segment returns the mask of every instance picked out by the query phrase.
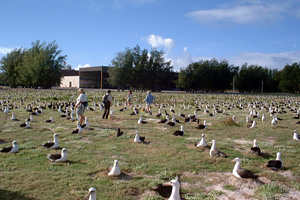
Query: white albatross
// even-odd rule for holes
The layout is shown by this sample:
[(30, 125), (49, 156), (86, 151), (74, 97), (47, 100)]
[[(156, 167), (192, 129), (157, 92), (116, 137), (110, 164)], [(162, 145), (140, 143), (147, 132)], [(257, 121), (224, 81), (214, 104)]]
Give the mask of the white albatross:
[(48, 154), (47, 157), (51, 162), (63, 162), (67, 161), (67, 149), (65, 148), (63, 148), (61, 152), (61, 154)]
[(108, 174), (108, 176), (118, 176), (122, 173), (121, 172), (120, 168), (118, 164), (118, 160), (116, 160), (115, 159), (114, 164), (112, 168)]
[(96, 200), (96, 189), (94, 187), (90, 187), (92, 188), (89, 188), (89, 191), (87, 195), (84, 199), (85, 200)]
[(259, 176), (256, 175), (251, 171), (241, 168), (241, 159), (237, 157), (233, 160), (230, 162), (236, 162), (236, 163), (233, 169), (232, 173), (235, 177), (240, 178), (248, 178), (255, 179)]

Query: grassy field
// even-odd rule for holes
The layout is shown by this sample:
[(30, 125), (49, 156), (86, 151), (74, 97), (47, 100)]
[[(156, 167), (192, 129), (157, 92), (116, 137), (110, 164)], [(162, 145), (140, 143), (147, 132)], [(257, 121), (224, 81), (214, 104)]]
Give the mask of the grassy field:
[[(132, 116), (132, 108), (122, 112), (118, 111), (124, 107), (124, 102), (128, 92), (113, 92), (114, 101), (114, 115), (109, 119), (105, 120), (101, 119), (103, 112), (93, 105), (100, 102), (104, 92), (97, 90), (91, 90), (87, 91), (89, 106), (97, 111), (88, 110), (84, 113), (89, 119), (91, 130), (86, 130), (81, 134), (70, 134), (77, 124), (61, 117), (57, 109), (45, 109), (43, 114), (34, 117), (34, 121), (30, 123), (32, 129), (23, 129), (18, 126), (30, 115), (24, 108), (30, 102), (34, 107), (43, 106), (51, 102), (75, 102), (78, 95), (76, 91), (64, 90), (0, 90), (0, 100), (9, 100), (9, 104), (19, 108), (12, 109), (8, 114), (0, 113), (0, 138), (6, 142), (0, 144), (0, 148), (9, 146), (14, 139), (19, 143), (20, 150), (17, 154), (7, 153), (0, 153), (0, 200), (69, 199), (83, 199), (91, 186), (97, 188), (97, 199), (124, 200), (138, 199), (151, 200), (164, 199), (151, 191), (150, 187), (173, 180), (176, 175), (180, 175), (183, 197), (190, 200), (201, 199), (299, 199), (300, 193), (300, 142), (293, 140), (293, 131), (300, 126), (296, 123), (299, 119), (292, 119), (295, 115), (289, 108), (285, 108), (286, 113), (276, 115), (284, 120), (278, 122), (277, 127), (272, 127), (270, 123), (272, 119), (266, 108), (260, 110), (261, 105), (284, 108), (290, 105), (298, 110), (300, 98), (296, 96), (218, 95), (162, 93), (152, 93), (156, 98), (152, 117), (140, 109), (140, 114)], [(68, 149), (68, 161), (64, 163), (52, 163), (45, 157), (49, 153), (60, 153), (61, 150), (48, 150), (43, 148), (41, 144), (48, 141), (52, 141), (54, 132), (59, 134), (60, 147)], [(199, 141), (202, 133), (206, 134), (206, 141), (216, 140), (218, 148), (227, 154), (229, 158), (210, 157), (208, 149), (195, 148), (194, 143)], [(231, 161), (236, 157), (243, 158), (242, 167), (253, 171), (259, 175), (259, 180), (239, 179), (231, 174), (234, 165)], [(174, 106), (176, 119), (182, 122), (173, 127), (158, 123), (159, 119), (156, 115), (160, 105), (164, 105), (164, 109), (170, 114), (170, 105)], [(245, 121), (251, 103), (257, 106), (255, 110), (266, 115), (266, 122), (257, 119), (257, 128), (249, 129)], [(205, 130), (196, 129), (197, 122), (184, 123), (184, 118), (178, 116), (178, 112), (191, 115), (199, 104), (202, 110), (196, 113), (202, 124), (205, 119), (209, 128)], [(281, 152), (284, 168), (276, 172), (265, 167), (269, 159), (276, 159), (276, 152)], [(115, 159), (119, 160), (119, 164), (123, 174), (118, 177), (107, 177), (108, 167), (112, 166)], [(254, 138), (256, 138), (264, 156), (257, 156), (250, 153)], [(145, 93), (133, 92), (133, 105), (139, 105), (145, 97)], [(213, 113), (213, 104), (220, 110), (226, 110), (227, 116), (220, 113), (211, 116), (203, 111), (207, 105), (208, 112)], [(137, 129), (141, 136), (146, 136), (147, 143), (134, 143), (133, 140)], [(172, 136), (173, 132), (180, 129), (180, 125), (184, 126), (185, 136)], [(123, 137), (115, 137), (118, 126), (124, 133)], [(140, 125), (137, 123), (141, 114), (147, 124)], [(10, 121), (12, 111), (20, 121)], [(50, 124), (45, 122), (51, 115), (55, 122)], [(236, 122), (231, 121), (232, 114), (236, 116)], [(243, 109), (236, 108), (240, 105), (244, 105)]]

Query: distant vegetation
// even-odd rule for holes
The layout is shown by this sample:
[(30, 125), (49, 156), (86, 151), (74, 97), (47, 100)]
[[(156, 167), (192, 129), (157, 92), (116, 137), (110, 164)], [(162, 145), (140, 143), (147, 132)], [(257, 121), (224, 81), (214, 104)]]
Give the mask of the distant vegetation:
[(112, 68), (109, 69), (109, 83), (113, 86), (117, 87), (121, 89), (128, 88), (157, 90), (166, 89), (174, 88), (175, 73), (173, 72), (173, 68), (171, 65), (171, 61), (166, 61), (164, 57), (164, 52), (154, 49), (149, 52), (145, 49), (141, 50), (139, 46), (134, 47), (136, 48), (131, 49), (127, 48), (122, 52), (118, 52), (116, 57), (111, 62)]
[[(159, 91), (163, 89), (179, 89), (189, 91), (216, 92), (223, 92), (226, 90), (236, 89), (240, 92), (279, 92), (298, 93), (300, 90), (300, 67), (298, 63), (288, 64), (281, 70), (254, 65), (243, 64), (241, 67), (232, 65), (226, 60), (219, 61), (216, 59), (198, 61), (182, 67), (179, 73), (174, 72), (173, 67), (170, 60), (166, 60), (163, 51), (142, 49), (138, 45), (133, 48), (127, 48), (123, 51), (118, 52), (116, 57), (111, 62), (111, 66), (108, 80), (111, 85), (120, 89), (135, 89)], [(0, 60), (0, 85), (8, 85), (13, 88), (18, 86), (39, 88), (50, 88), (55, 85), (59, 84), (62, 76), (61, 71), (62, 68), (70, 69), (70, 66), (64, 66), (66, 55), (60, 55), (63, 50), (59, 50), (57, 45), (54, 41), (48, 44), (44, 42), (37, 41), (32, 43), (32, 47), (28, 49), (21, 48), (15, 49), (9, 53)]]
[(59, 50), (57, 45), (54, 41), (48, 44), (44, 42), (37, 41), (32, 43), (32, 47), (30, 49), (18, 48), (20, 49), (15, 49), (2, 58), (0, 62), (2, 72), (0, 78), (1, 84), (8, 85), (13, 88), (18, 86), (31, 87), (37, 88), (40, 87), (46, 89), (50, 88), (55, 85), (60, 83), (61, 75), (61, 70), (67, 56), (66, 55), (62, 56), (61, 54), (62, 50)]

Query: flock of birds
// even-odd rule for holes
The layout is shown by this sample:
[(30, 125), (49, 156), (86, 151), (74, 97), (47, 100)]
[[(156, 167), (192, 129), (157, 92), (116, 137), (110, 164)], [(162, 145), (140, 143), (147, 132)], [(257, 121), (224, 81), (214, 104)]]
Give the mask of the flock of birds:
[[(220, 102), (210, 105), (206, 102), (202, 102), (200, 96), (194, 102), (196, 106), (193, 115), (185, 115), (181, 113), (193, 107), (189, 104), (185, 104), (179, 106), (175, 104), (171, 105), (161, 104), (158, 102), (153, 105), (158, 107), (158, 112), (155, 118), (159, 119), (158, 123), (173, 127), (180, 123), (180, 130), (176, 130), (173, 134), (175, 136), (185, 136), (184, 128), (184, 124), (195, 123), (195, 129), (206, 130), (208, 127), (205, 119), (201, 124), (198, 113), (202, 112), (208, 116), (213, 117), (218, 113), (225, 116), (229, 115), (225, 110), (238, 109), (243, 110), (248, 109), (249, 113), (246, 117), (247, 128), (255, 128), (257, 125), (256, 121), (260, 119), (262, 122), (266, 122), (266, 114), (268, 113), (272, 119), (270, 123), (271, 127), (276, 127), (278, 123), (281, 119), (275, 114), (282, 114), (287, 113), (287, 109), (291, 112), (296, 114), (295, 119), (299, 119), (300, 109), (300, 102), (288, 100), (279, 103), (274, 101), (270, 103), (256, 101), (248, 102), (241, 100), (231, 103)], [(74, 107), (75, 103), (71, 102), (47, 103), (43, 106), (33, 107), (38, 102), (32, 102), (25, 106), (21, 98), (20, 105), (16, 105), (16, 101), (11, 101), (10, 99), (0, 100), (2, 111), (6, 116), (14, 109), (25, 109), (29, 114), (29, 118), (25, 118), (25, 123), (20, 124), (20, 128), (31, 129), (30, 122), (34, 122), (34, 117), (44, 113), (43, 110), (48, 109), (57, 110), (60, 117), (65, 118), (73, 122), (77, 122)], [(180, 192), (180, 183), (179, 176), (167, 183), (150, 188), (163, 197), (173, 200), (178, 200), (182, 199)], [(217, 142), (215, 139), (211, 141), (211, 147), (205, 139), (205, 134), (201, 134), (201, 141), (194, 143), (195, 148), (209, 149), (209, 155), (213, 157), (227, 157), (227, 154), (216, 147)], [(241, 167), (242, 159), (237, 157), (231, 161), (236, 163), (231, 174), (238, 178), (247, 178), (256, 179), (260, 177), (253, 172)], [(142, 108), (142, 104), (136, 104), (129, 106), (124, 103), (114, 102), (114, 107), (125, 105), (126, 106), (118, 111), (123, 112), (131, 108), (134, 110), (130, 115), (138, 115), (142, 112), (146, 113), (146, 109)], [(51, 162), (66, 162), (68, 159), (67, 148), (62, 148), (60, 154), (48, 154), (47, 157)], [(283, 165), (280, 152), (278, 152), (275, 160), (268, 160), (266, 167), (276, 170), (282, 169)], [(90, 126), (87, 116), (84, 124), (76, 123), (76, 129), (71, 132), (73, 134), (82, 134), (85, 129), (93, 130)], [(60, 148), (58, 139), (59, 135), (55, 132), (53, 141), (47, 142), (41, 145), (47, 149), (56, 149)], [(0, 149), (1, 153), (19, 153), (19, 147), (17, 141), (13, 141), (11, 146)], [(121, 169), (116, 159), (113, 166), (106, 175), (110, 176), (121, 176)], [(261, 156), (263, 152), (258, 145), (258, 141), (254, 138), (253, 145), (249, 151), (257, 156)], [(141, 136), (137, 130), (133, 142), (136, 143), (146, 143), (146, 138)], [(92, 187), (85, 199), (96, 200), (96, 189)], [(103, 105), (93, 102), (94, 108), (87, 109), (93, 111), (103, 109)], [(142, 114), (136, 122), (141, 125), (149, 123), (147, 120), (143, 120)], [(16, 112), (12, 112), (10, 120), (15, 121), (20, 121), (16, 116)], [(299, 141), (300, 137), (295, 129), (292, 139)], [(117, 128), (116, 138), (121, 136), (125, 133), (119, 128)], [(53, 117), (49, 117), (44, 123), (54, 123)], [(237, 121), (236, 115), (232, 115), (231, 119), (234, 123)], [(114, 116), (114, 110), (112, 109), (110, 114)], [(170, 112), (166, 111), (170, 105)], [(265, 112), (261, 116), (260, 112)], [(292, 107), (292, 103), (296, 105)], [(181, 123), (178, 119), (182, 119)], [(164, 114), (161, 113), (164, 109)]]

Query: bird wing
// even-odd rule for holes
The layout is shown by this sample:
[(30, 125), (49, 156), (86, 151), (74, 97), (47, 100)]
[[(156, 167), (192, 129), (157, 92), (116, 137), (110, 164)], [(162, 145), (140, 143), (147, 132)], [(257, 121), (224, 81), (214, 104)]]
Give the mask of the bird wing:
[(61, 158), (61, 154), (48, 154), (47, 158), (48, 157), (51, 161), (53, 161), (57, 160)]
[(3, 148), (0, 150), (0, 152), (2, 152), (7, 153), (11, 151), (13, 147), (11, 146)]
[(237, 169), (237, 173), (243, 178), (256, 178), (259, 177), (252, 172), (252, 171), (245, 169), (239, 168), (241, 169)]
[(48, 142), (41, 145), (45, 146), (43, 147), (49, 148), (51, 147), (56, 143), (52, 142)]

